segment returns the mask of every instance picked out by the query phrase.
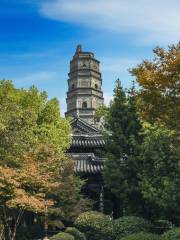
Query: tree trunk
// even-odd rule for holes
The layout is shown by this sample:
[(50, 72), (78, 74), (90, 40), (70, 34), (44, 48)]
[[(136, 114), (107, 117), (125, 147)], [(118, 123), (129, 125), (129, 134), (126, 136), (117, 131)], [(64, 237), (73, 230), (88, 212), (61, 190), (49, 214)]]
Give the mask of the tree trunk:
[(17, 232), (17, 229), (19, 225), (21, 220), (24, 213), (24, 209), (20, 209), (18, 213), (17, 217), (12, 218), (12, 219), (9, 223), (9, 216), (7, 214), (5, 206), (3, 209), (3, 222), (6, 229), (7, 235), (5, 238), (8, 238), (10, 240), (15, 240)]

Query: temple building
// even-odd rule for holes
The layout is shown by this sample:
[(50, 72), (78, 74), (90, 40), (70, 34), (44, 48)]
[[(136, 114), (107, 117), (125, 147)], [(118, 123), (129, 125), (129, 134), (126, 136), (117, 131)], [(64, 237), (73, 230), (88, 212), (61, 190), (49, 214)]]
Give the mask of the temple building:
[(72, 144), (67, 154), (75, 160), (74, 171), (83, 178), (87, 180), (86, 186), (83, 191), (87, 195), (94, 200), (94, 209), (102, 211), (104, 210), (104, 190), (102, 176), (103, 164), (104, 160), (102, 154), (105, 142), (101, 133), (94, 125), (94, 115), (97, 108), (104, 103), (102, 88), (102, 80), (100, 70), (100, 62), (95, 58), (93, 53), (83, 51), (81, 46), (78, 45), (74, 56), (70, 63), (70, 69), (68, 82), (67, 103), (67, 111), (65, 114), (66, 117), (71, 117), (72, 119), (71, 123), (73, 135)]

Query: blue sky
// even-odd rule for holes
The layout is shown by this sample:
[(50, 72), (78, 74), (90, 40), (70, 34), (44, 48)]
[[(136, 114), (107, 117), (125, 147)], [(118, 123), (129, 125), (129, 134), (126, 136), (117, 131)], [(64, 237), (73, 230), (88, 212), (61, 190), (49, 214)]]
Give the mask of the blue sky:
[(129, 87), (133, 78), (128, 74), (128, 69), (136, 65), (146, 58), (150, 59), (153, 57), (151, 49), (158, 45), (164, 47), (180, 40), (180, 0), (110, 0), (11, 0), (0, 0), (0, 79), (11, 79), (17, 87), (28, 87), (35, 84), (40, 90), (46, 90), (50, 97), (57, 97), (60, 101), (60, 105), (62, 113), (66, 110), (65, 100), (67, 87), (67, 76), (69, 69), (69, 62), (73, 55), (77, 44), (82, 44), (84, 50), (94, 52), (97, 59), (101, 61), (101, 68), (103, 79), (103, 88), (106, 103), (111, 98), (115, 79), (120, 78), (124, 87)]

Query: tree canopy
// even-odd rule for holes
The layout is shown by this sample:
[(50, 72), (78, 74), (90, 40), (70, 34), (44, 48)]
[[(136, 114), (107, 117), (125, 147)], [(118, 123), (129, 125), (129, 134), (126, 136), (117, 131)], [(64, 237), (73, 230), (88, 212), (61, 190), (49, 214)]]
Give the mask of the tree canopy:
[(121, 206), (121, 214), (124, 209), (128, 210), (132, 206), (131, 201), (135, 200), (134, 196), (136, 196), (137, 192), (137, 172), (136, 157), (138, 156), (139, 148), (138, 144), (140, 144), (141, 140), (140, 132), (141, 126), (136, 113), (135, 108), (135, 93), (133, 89), (128, 96), (123, 89), (119, 80), (118, 80), (115, 87), (114, 92), (114, 98), (111, 103), (109, 109), (106, 120), (106, 126), (108, 134), (106, 143), (107, 159), (105, 163), (104, 176), (106, 185), (107, 185), (119, 200), (119, 206)]
[(179, 129), (180, 123), (180, 43), (175, 45), (169, 46), (168, 50), (158, 47), (153, 50), (155, 57), (153, 61), (146, 60), (136, 67), (131, 70), (132, 75), (135, 76), (138, 83), (140, 87), (139, 95), (137, 105), (139, 114), (143, 121), (146, 121), (152, 123), (157, 122), (165, 123), (169, 127), (173, 129)]
[(176, 221), (180, 212), (174, 209), (178, 209), (180, 194), (179, 190), (180, 178), (179, 126), (180, 112), (180, 44), (169, 46), (167, 51), (158, 47), (154, 50), (155, 58), (152, 62), (147, 60), (130, 71), (136, 78), (139, 87), (136, 91), (133, 87), (127, 95), (117, 80), (114, 92), (114, 98), (107, 110), (106, 116), (106, 127), (108, 131), (107, 144), (107, 159), (105, 163), (104, 177), (107, 185), (119, 200), (119, 204), (124, 207), (125, 213), (136, 214), (152, 219), (156, 219), (161, 218)]
[(141, 147), (141, 152), (139, 158), (140, 166), (142, 166), (139, 170), (140, 187), (143, 197), (147, 203), (147, 204), (151, 205), (151, 217), (174, 220), (179, 216), (180, 192), (180, 161), (179, 140), (176, 136), (175, 131), (168, 129), (163, 125), (156, 123), (152, 125), (145, 123), (143, 129), (144, 140)]
[[(80, 190), (81, 182), (78, 178), (74, 176), (73, 169), (73, 162), (65, 156), (64, 152), (69, 148), (71, 141), (71, 128), (69, 122), (60, 116), (59, 105), (57, 99), (48, 99), (46, 92), (39, 92), (34, 86), (27, 90), (23, 89), (18, 89), (9, 81), (0, 81), (0, 217), (6, 227), (9, 234), (6, 239), (14, 239), (16, 234), (17, 226), (21, 219), (23, 212), (28, 211), (38, 213), (43, 213), (51, 210), (57, 206), (61, 206), (58, 215), (64, 219), (76, 215), (81, 209), (81, 199)], [(79, 210), (75, 209), (76, 203), (79, 207)]]

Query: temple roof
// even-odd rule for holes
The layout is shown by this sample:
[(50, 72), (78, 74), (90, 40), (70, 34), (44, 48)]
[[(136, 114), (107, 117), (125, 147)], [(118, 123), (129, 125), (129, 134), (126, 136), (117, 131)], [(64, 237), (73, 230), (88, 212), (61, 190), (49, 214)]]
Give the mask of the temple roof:
[(90, 124), (89, 124), (80, 118), (76, 118), (78, 117), (74, 118), (71, 122), (71, 124), (73, 132), (73, 136), (78, 135), (91, 135), (98, 136), (96, 135), (100, 136), (101, 135), (98, 129), (94, 126)]
[[(105, 142), (103, 138), (103, 136), (100, 132), (95, 126), (91, 125), (79, 118), (74, 118), (71, 123), (72, 129), (72, 143), (70, 151), (66, 154), (70, 157), (73, 158), (75, 162), (74, 167), (75, 174), (76, 173), (91, 174), (95, 174), (100, 173), (103, 169), (104, 158), (98, 158), (100, 157), (95, 156), (93, 152), (89, 152), (87, 151), (92, 151), (91, 149), (101, 148), (103, 149)], [(82, 154), (82, 148), (84, 149)]]
[(102, 135), (97, 128), (91, 125), (79, 118), (74, 118), (71, 123), (73, 133), (72, 136), (73, 138), (71, 147), (95, 147), (99, 148), (104, 146), (105, 144), (105, 142)]
[(85, 137), (74, 137), (72, 141), (72, 147), (98, 147), (96, 148), (103, 147), (105, 145), (105, 141), (102, 139), (91, 138)]
[(68, 156), (73, 158), (75, 160), (74, 169), (75, 173), (86, 173), (95, 174), (100, 173), (103, 169), (103, 164), (105, 159), (96, 157), (93, 153), (69, 153)]

